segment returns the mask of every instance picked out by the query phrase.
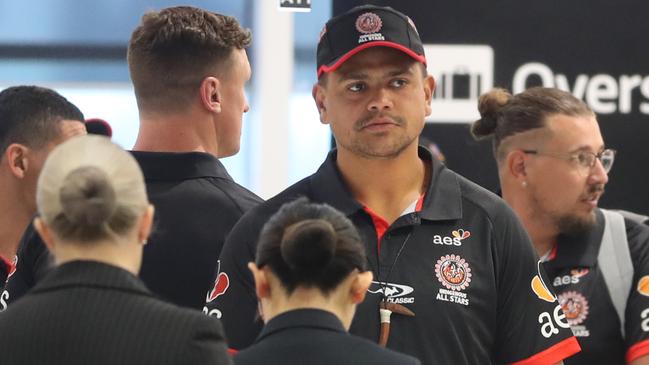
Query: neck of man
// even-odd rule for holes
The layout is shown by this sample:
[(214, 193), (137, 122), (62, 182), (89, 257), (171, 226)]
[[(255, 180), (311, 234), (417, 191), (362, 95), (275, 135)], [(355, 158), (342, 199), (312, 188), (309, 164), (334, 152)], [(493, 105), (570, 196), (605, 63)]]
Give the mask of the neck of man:
[(209, 153), (218, 158), (218, 147), (213, 124), (205, 116), (191, 109), (184, 113), (175, 113), (165, 114), (140, 112), (140, 124), (137, 138), (133, 150), (151, 152), (202, 152)]
[(2, 212), (2, 218), (0, 218), (0, 255), (6, 259), (11, 261), (16, 254), (21, 238), (34, 215), (36, 212), (29, 208), (34, 204), (27, 204), (23, 199), (23, 194), (19, 191), (15, 185), (15, 181), (10, 181), (6, 178), (0, 178), (0, 209)]
[(503, 184), (502, 191), (503, 199), (507, 202), (514, 211), (526, 230), (531, 239), (537, 253), (540, 258), (552, 250), (557, 243), (558, 232), (554, 227), (554, 223), (545, 219), (537, 214), (532, 206), (524, 196), (510, 193), (512, 192)]
[(353, 197), (362, 204), (370, 209), (391, 224), (400, 216), (403, 211), (425, 193), (430, 182), (430, 164), (420, 159), (418, 155), (418, 145), (415, 141), (397, 156), (392, 158), (365, 158), (343, 148), (338, 150), (337, 159), (337, 165)]

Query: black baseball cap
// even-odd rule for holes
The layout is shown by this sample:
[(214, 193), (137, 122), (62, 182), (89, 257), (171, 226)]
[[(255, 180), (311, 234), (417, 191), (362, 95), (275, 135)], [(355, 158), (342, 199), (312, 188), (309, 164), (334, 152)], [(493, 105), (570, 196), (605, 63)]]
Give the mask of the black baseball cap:
[(378, 46), (394, 48), (407, 54), (419, 62), (426, 64), (425, 54), (421, 40), (414, 24), (409, 17), (391, 8), (372, 5), (364, 5), (355, 7), (348, 11), (329, 20), (321, 32), (317, 50), (317, 75), (318, 79), (323, 73), (333, 71), (355, 54), (367, 48)]

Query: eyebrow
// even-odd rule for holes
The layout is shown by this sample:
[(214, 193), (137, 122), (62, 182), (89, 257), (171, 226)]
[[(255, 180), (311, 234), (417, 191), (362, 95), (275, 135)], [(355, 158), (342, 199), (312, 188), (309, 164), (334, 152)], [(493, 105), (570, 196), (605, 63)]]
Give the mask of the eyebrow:
[(581, 146), (574, 149), (569, 152), (570, 153), (586, 152), (598, 154), (606, 149), (606, 147), (607, 146), (603, 145), (598, 149), (597, 148), (596, 152), (592, 152), (590, 146), (584, 146), (586, 145), (582, 146)]
[[(369, 77), (367, 73), (351, 71), (352, 72), (342, 73), (339, 80), (344, 81), (354, 79), (366, 79)], [(389, 72), (384, 75), (388, 77), (393, 77), (403, 75), (410, 75), (414, 74), (412, 67), (406, 67), (401, 68), (397, 69), (394, 69)]]

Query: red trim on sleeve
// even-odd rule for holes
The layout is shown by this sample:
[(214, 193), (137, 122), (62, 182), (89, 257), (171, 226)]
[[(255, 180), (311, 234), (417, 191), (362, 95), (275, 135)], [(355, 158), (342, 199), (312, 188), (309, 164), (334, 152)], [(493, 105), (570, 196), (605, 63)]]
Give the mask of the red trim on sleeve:
[(228, 348), (227, 351), (230, 356), (232, 356), (236, 355), (239, 351), (233, 348)]
[(640, 357), (649, 354), (649, 340), (644, 340), (637, 343), (630, 347), (627, 352), (626, 357), (626, 363), (629, 364)]
[(526, 359), (510, 364), (513, 365), (542, 365), (555, 364), (581, 351), (581, 348), (576, 338), (573, 336), (558, 343)]
[(557, 255), (557, 245), (555, 244), (549, 254), (547, 260), (550, 261), (555, 259)]

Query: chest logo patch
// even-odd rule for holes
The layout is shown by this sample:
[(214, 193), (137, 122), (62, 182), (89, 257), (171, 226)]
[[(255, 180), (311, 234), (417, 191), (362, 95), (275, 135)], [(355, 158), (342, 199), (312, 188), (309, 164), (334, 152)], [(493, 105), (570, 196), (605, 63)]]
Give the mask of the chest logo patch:
[(433, 237), (433, 243), (437, 245), (448, 245), (461, 246), (463, 240), (471, 236), (470, 231), (466, 231), (462, 229), (458, 229), (451, 232), (451, 236), (447, 236), (435, 235)]
[(637, 289), (640, 294), (644, 296), (649, 296), (649, 275), (644, 275), (638, 282)]
[(580, 269), (572, 269), (569, 275), (558, 276), (554, 278), (553, 282), (553, 286), (556, 287), (567, 285), (578, 284), (581, 278), (589, 273), (589, 268), (582, 268)]
[(461, 291), (469, 287), (472, 275), (471, 269), (467, 261), (458, 255), (452, 254), (443, 256), (435, 263), (435, 271), (437, 279), (445, 288), (440, 288), (436, 296), (436, 300), (460, 304), (465, 306), (469, 306), (469, 299), (466, 293)]
[(406, 285), (375, 281), (373, 281), (368, 289), (368, 292), (374, 294), (379, 294), (386, 298), (387, 302), (401, 304), (405, 303), (410, 304), (414, 303), (415, 299), (412, 293), (414, 292), (414, 288)]
[(220, 259), (217, 262), (217, 276), (213, 286), (211, 290), (207, 293), (206, 300), (207, 303), (211, 302), (221, 295), (225, 293), (229, 287), (229, 278), (227, 273), (221, 271), (220, 266)]
[(438, 279), (443, 286), (450, 290), (457, 291), (465, 290), (470, 285), (472, 274), (468, 263), (458, 255), (452, 254), (443, 256), (438, 260), (435, 266), (436, 275)]
[(589, 311), (589, 307), (587, 299), (580, 293), (575, 291), (568, 291), (558, 295), (558, 300), (570, 326), (577, 326), (584, 322), (588, 315)]
[(555, 302), (555, 298), (551, 291), (547, 287), (543, 281), (540, 277), (540, 275), (535, 275), (531, 282), (531, 287), (533, 291), (537, 296), (538, 298), (550, 303)]
[(452, 231), (452, 236), (461, 240), (463, 240), (467, 238), (471, 235), (470, 231), (466, 231), (462, 229), (460, 229)]

